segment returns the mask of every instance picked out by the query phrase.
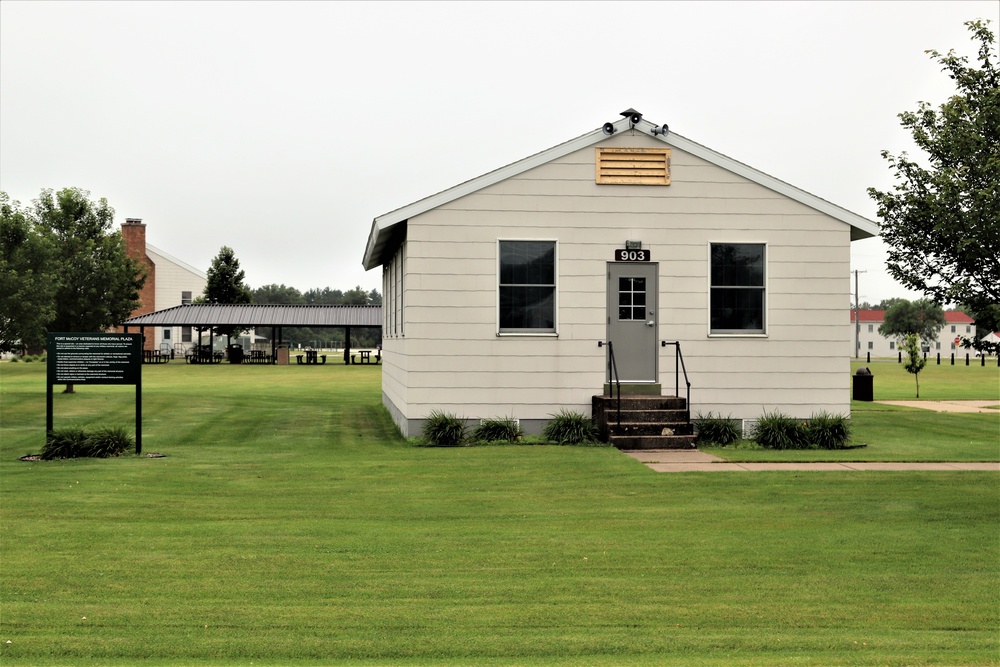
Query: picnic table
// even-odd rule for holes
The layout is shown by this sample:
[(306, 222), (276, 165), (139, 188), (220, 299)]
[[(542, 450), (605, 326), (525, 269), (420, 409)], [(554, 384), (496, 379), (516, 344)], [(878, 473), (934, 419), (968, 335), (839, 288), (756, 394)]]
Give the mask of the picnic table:
[(207, 345), (203, 346), (199, 345), (188, 349), (185, 353), (185, 361), (192, 364), (203, 363), (221, 363), (224, 355), (222, 351), (218, 350), (213, 352)]
[[(297, 360), (297, 364), (315, 365), (326, 363), (327, 355), (319, 355), (317, 350), (304, 350), (305, 354), (303, 355), (296, 355)], [(303, 362), (303, 356), (306, 358)]]
[[(368, 364), (372, 363), (372, 350), (359, 350), (357, 354), (351, 354), (351, 364)], [(379, 363), (381, 358), (380, 349), (375, 357), (375, 364)], [(360, 362), (355, 358), (360, 355)]]
[(165, 354), (159, 350), (143, 350), (143, 363), (168, 363), (172, 357), (169, 353)]

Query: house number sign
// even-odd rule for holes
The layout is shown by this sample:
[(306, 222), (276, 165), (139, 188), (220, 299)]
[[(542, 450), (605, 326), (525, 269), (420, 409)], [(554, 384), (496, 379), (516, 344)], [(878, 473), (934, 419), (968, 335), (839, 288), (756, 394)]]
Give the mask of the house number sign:
[(651, 261), (651, 252), (647, 249), (615, 249), (615, 261), (622, 262), (646, 262)]

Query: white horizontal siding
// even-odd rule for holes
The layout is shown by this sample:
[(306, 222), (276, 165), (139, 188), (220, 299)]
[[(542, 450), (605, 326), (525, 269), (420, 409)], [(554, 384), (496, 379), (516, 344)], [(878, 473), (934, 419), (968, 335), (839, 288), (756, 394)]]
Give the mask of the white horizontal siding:
[[(627, 239), (640, 239), (660, 268), (659, 339), (681, 341), (692, 385), (693, 411), (712, 409), (751, 419), (765, 409), (781, 409), (794, 416), (808, 416), (810, 407), (838, 413), (849, 407), (849, 365), (853, 329), (848, 322), (850, 257), (848, 225), (677, 149), (672, 150), (672, 186), (619, 186), (594, 184), (594, 150), (589, 147), (408, 220), (405, 294), (406, 347), (386, 348), (383, 392), (406, 419), (420, 419), (436, 408), (472, 418), (507, 415), (523, 419), (542, 419), (564, 407), (589, 411), (590, 396), (602, 390), (607, 352), (595, 344), (606, 335), (606, 266)], [(496, 336), (497, 239), (546, 239), (558, 242), (558, 336)], [(767, 333), (763, 338), (709, 336), (708, 326), (708, 267), (710, 242), (750, 242), (767, 244)], [(660, 348), (660, 382), (672, 391), (674, 382), (673, 347)], [(608, 144), (640, 147), (651, 141), (641, 136), (614, 136)]]

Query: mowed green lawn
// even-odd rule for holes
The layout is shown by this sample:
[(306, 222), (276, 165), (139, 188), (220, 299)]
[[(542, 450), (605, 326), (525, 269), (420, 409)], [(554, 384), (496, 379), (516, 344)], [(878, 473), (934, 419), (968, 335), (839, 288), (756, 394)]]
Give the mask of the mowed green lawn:
[[(6, 665), (336, 665), (988, 665), (1000, 662), (1000, 475), (980, 472), (886, 473), (656, 473), (613, 449), (527, 446), (444, 449), (415, 447), (399, 438), (380, 402), (380, 367), (311, 367), (187, 366), (178, 363), (143, 368), (144, 449), (167, 457), (22, 463), (16, 457), (39, 451), (44, 436), (45, 382), (42, 364), (0, 364), (0, 663)], [(56, 425), (131, 421), (132, 387), (80, 386), (75, 396), (56, 395)]]

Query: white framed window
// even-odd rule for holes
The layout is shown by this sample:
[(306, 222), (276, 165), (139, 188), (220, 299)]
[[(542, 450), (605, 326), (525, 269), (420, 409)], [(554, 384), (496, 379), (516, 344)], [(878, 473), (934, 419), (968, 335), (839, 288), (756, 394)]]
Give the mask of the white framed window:
[(868, 324), (867, 327), (867, 331), (870, 333), (872, 333), (874, 329), (873, 324)]
[(956, 331), (956, 327), (955, 325), (951, 325), (951, 333), (955, 333)]
[(889, 344), (889, 348), (890, 350), (894, 350), (895, 348), (895, 342), (890, 342)]
[(764, 334), (766, 330), (766, 246), (762, 243), (711, 243), (710, 248), (710, 334)]
[(171, 336), (172, 330), (169, 328), (164, 328), (162, 332), (162, 337), (163, 341), (169, 341), (171, 340)]
[(181, 342), (188, 343), (192, 342), (192, 327), (188, 326), (183, 326), (181, 333)]
[(181, 300), (181, 305), (190, 305), (192, 302), (192, 291), (182, 291)]
[(940, 342), (936, 342), (935, 344), (935, 348), (936, 350), (940, 350), (941, 348), (941, 344)]
[(873, 341), (868, 341), (867, 345), (867, 349), (872, 350), (874, 346)]
[(557, 330), (557, 245), (555, 240), (498, 240), (498, 276), (497, 317), (499, 334), (555, 334)]

